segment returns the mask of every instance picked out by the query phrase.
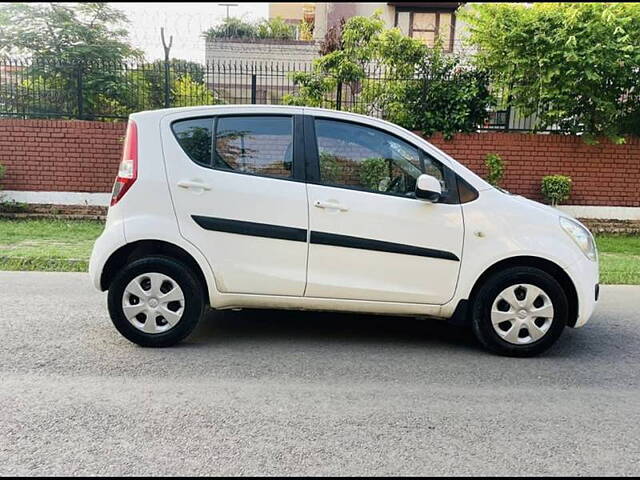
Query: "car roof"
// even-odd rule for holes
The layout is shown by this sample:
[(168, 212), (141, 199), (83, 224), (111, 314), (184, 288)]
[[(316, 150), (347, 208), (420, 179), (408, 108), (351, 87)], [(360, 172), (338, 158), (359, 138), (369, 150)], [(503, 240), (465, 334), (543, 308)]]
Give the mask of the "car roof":
[(196, 106), (176, 107), (160, 109), (146, 110), (131, 114), (135, 116), (163, 116), (168, 114), (181, 113), (197, 113), (201, 111), (234, 110), (239, 112), (246, 111), (281, 111), (304, 112), (310, 114), (318, 113), (319, 114), (337, 114), (348, 115), (356, 118), (379, 121), (386, 123), (392, 124), (381, 119), (365, 115), (342, 110), (331, 109), (315, 107), (308, 107), (288, 105), (247, 104), (222, 104), (218, 105), (206, 105)]
[(222, 110), (226, 112), (232, 111), (237, 113), (248, 112), (267, 112), (271, 111), (281, 113), (287, 112), (314, 115), (314, 114), (336, 118), (341, 118), (345, 119), (347, 117), (365, 124), (384, 126), (393, 129), (403, 128), (395, 124), (378, 118), (361, 114), (340, 110), (315, 107), (310, 107), (283, 105), (249, 104), (223, 104), (221, 105), (210, 105), (179, 107), (143, 111), (131, 114), (135, 118), (163, 117), (167, 115), (184, 113), (185, 114), (214, 113), (218, 110)]

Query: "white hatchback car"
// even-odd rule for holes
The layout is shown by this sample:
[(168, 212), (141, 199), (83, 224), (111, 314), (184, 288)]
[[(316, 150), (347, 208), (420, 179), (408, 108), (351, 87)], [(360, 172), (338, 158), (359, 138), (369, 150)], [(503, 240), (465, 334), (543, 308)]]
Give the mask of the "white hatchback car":
[(566, 325), (580, 328), (591, 316), (598, 298), (598, 263), (594, 238), (582, 224), (557, 210), (495, 188), (419, 136), (393, 124), (370, 117), (324, 109), (254, 105), (191, 107), (137, 113), (130, 116), (123, 154), (104, 231), (94, 246), (89, 271), (96, 288), (108, 291), (108, 308), (115, 327), (128, 339), (143, 346), (169, 346), (182, 340), (193, 330), (208, 305), (215, 309), (262, 308), (341, 311), (440, 318), (471, 326), (481, 343), (495, 353), (526, 357), (545, 350), (555, 342)]

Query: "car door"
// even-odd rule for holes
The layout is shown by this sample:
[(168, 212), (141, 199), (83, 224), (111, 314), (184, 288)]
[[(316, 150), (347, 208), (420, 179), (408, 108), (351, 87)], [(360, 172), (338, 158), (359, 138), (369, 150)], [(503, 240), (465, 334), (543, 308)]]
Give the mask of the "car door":
[[(319, 115), (305, 117), (305, 131), (309, 156), (308, 181), (310, 240), (306, 296), (410, 303), (443, 304), (452, 298), (455, 290), (462, 252), (463, 232), (462, 212), (457, 197), (455, 174), (444, 165), (398, 136), (373, 126), (349, 121), (347, 116), (334, 115), (330, 117)], [(414, 195), (416, 179), (423, 172), (436, 176), (440, 180), (444, 195), (437, 204), (418, 199)]]
[(306, 191), (304, 181), (304, 163), (297, 160), (303, 153), (297, 142), (302, 141), (301, 109), (270, 109), (266, 114), (263, 109), (253, 113), (230, 108), (215, 110), (215, 114), (200, 114), (196, 116), (170, 115), (163, 120), (163, 146), (170, 190), (181, 234), (203, 252), (211, 264), (218, 290), (222, 292), (298, 296), (303, 296), (306, 278), (308, 218)]

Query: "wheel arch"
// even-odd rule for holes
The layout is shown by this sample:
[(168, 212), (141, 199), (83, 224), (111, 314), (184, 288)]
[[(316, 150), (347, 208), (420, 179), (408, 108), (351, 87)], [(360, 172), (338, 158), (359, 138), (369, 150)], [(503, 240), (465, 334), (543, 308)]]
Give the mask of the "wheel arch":
[(485, 270), (476, 281), (469, 296), (470, 301), (473, 301), (475, 295), (483, 283), (493, 274), (504, 269), (519, 266), (539, 268), (554, 277), (560, 284), (567, 296), (569, 307), (569, 315), (568, 326), (574, 326), (577, 319), (578, 309), (578, 297), (576, 288), (573, 282), (564, 269), (555, 263), (545, 258), (533, 256), (518, 256), (504, 259), (497, 262)]
[(518, 266), (538, 268), (554, 277), (560, 284), (567, 296), (569, 307), (569, 313), (568, 326), (573, 327), (577, 321), (578, 311), (578, 297), (576, 288), (573, 282), (564, 269), (555, 263), (545, 258), (533, 256), (516, 256), (503, 259), (493, 264), (484, 270), (482, 274), (477, 278), (469, 294), (468, 299), (460, 301), (452, 317), (453, 323), (460, 323), (468, 320), (469, 309), (472, 304), (479, 289), (490, 276), (504, 269)]
[(100, 279), (100, 286), (103, 291), (108, 290), (109, 287), (118, 270), (128, 263), (147, 256), (160, 255), (173, 258), (186, 264), (195, 274), (203, 289), (207, 303), (211, 304), (210, 294), (206, 277), (200, 265), (191, 254), (181, 247), (169, 242), (161, 240), (140, 240), (123, 245), (111, 254), (105, 264)]

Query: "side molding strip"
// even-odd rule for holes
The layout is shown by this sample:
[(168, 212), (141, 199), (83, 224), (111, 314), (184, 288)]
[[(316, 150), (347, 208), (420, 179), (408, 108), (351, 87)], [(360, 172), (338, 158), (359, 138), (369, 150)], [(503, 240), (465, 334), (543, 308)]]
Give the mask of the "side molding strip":
[(376, 240), (329, 233), (311, 231), (310, 243), (316, 244), (368, 250), (409, 255), (428, 257), (448, 260), (459, 261), (459, 258), (455, 254), (445, 251), (427, 248)]
[(307, 240), (307, 230), (301, 228), (289, 227), (267, 224), (227, 219), (192, 215), (193, 220), (201, 227), (208, 230), (245, 235), (286, 240), (304, 242)]
[[(446, 251), (376, 240), (330, 233), (312, 231), (310, 235), (310, 243), (314, 244), (375, 251), (418, 256), (442, 259), (446, 260), (459, 261), (458, 257), (454, 254)], [(306, 229), (220, 218), (192, 215), (193, 220), (201, 227), (208, 230), (244, 235), (293, 241), (306, 242), (307, 238), (307, 233)]]

